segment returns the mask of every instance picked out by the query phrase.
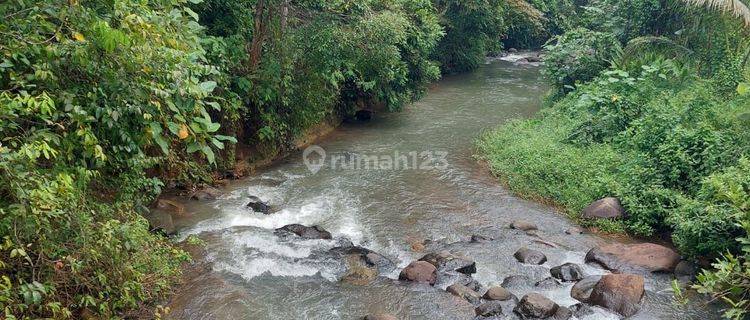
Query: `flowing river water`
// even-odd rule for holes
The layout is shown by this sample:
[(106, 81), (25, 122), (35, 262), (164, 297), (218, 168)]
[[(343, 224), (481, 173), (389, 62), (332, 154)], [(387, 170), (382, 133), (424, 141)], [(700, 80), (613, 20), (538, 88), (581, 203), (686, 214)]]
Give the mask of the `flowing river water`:
[[(474, 319), (473, 306), (443, 290), (451, 279), (440, 279), (435, 286), (405, 283), (397, 280), (400, 269), (429, 252), (444, 250), (460, 253), (476, 261), (477, 273), (472, 276), (483, 286), (498, 285), (508, 276), (521, 275), (530, 278), (531, 284), (509, 284), (509, 290), (519, 297), (528, 292), (539, 292), (565, 307), (577, 303), (570, 295), (571, 283), (544, 288), (534, 287), (533, 282), (549, 276), (549, 268), (567, 262), (580, 263), (587, 274), (604, 274), (608, 271), (583, 263), (585, 253), (595, 245), (612, 240), (588, 234), (570, 235), (563, 232), (574, 224), (553, 208), (518, 198), (498, 183), (474, 157), (474, 142), (480, 133), (512, 119), (529, 117), (539, 110), (541, 98), (547, 91), (537, 66), (516, 64), (506, 61), (492, 61), (473, 73), (446, 77), (430, 89), (426, 97), (398, 113), (380, 113), (370, 122), (344, 125), (318, 143), (325, 151), (329, 160), (336, 156), (343, 162), (365, 155), (396, 158), (406, 154), (409, 160), (398, 169), (366, 169), (327, 163), (315, 174), (308, 169), (300, 152), (248, 178), (234, 181), (224, 188), (224, 195), (213, 201), (183, 201), (193, 215), (175, 220), (181, 239), (193, 234), (205, 241), (207, 270), (190, 275), (188, 281), (175, 295), (170, 304), (172, 319), (360, 319), (366, 314), (388, 312), (402, 319)], [(633, 319), (714, 319), (718, 313), (701, 302), (679, 303), (672, 297), (670, 275), (651, 275), (646, 278), (646, 293), (640, 311)], [(347, 265), (328, 251), (349, 241), (387, 257), (394, 265), (366, 284), (341, 281)], [(320, 226), (332, 233), (334, 240), (308, 240), (280, 235), (273, 230), (291, 223)], [(523, 265), (514, 259), (513, 253), (523, 245), (544, 252), (549, 260), (542, 266)], [(272, 205), (278, 212), (268, 215), (253, 212), (245, 207), (249, 196), (256, 196)], [(516, 219), (532, 221), (540, 227), (536, 237), (507, 227)], [(429, 151), (436, 159), (445, 154), (445, 162), (432, 158), (434, 166), (415, 168), (410, 156)], [(585, 319), (618, 319), (616, 315), (595, 307)], [(468, 241), (475, 234), (491, 240), (479, 242)], [(516, 318), (510, 310), (504, 310), (507, 319)], [(557, 244), (553, 248), (539, 241)]]

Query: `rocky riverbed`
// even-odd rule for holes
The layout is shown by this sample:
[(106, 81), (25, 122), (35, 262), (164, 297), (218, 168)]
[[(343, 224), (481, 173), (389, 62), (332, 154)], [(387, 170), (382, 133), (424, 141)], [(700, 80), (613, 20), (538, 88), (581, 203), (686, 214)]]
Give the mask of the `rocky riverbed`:
[[(443, 155), (447, 165), (397, 169), (349, 168), (323, 166), (313, 173), (299, 154), (243, 180), (230, 181), (225, 187), (197, 192), (188, 197), (164, 199), (150, 217), (153, 224), (179, 241), (193, 234), (205, 242), (188, 277), (169, 305), (172, 319), (507, 319), (538, 318), (565, 319), (714, 319), (719, 313), (697, 296), (686, 305), (675, 299), (671, 290), (672, 279), (690, 280), (690, 269), (672, 249), (660, 245), (610, 239), (585, 232), (551, 207), (514, 197), (473, 159), (473, 141), (482, 130), (514, 118), (527, 117), (537, 111), (544, 90), (536, 65), (494, 60), (475, 73), (446, 78), (430, 91), (426, 98), (398, 114), (375, 114), (369, 122), (345, 125), (318, 144), (328, 156), (394, 156), (415, 152), (421, 162), (428, 160), (419, 155)], [(613, 209), (611, 199), (591, 208)]]

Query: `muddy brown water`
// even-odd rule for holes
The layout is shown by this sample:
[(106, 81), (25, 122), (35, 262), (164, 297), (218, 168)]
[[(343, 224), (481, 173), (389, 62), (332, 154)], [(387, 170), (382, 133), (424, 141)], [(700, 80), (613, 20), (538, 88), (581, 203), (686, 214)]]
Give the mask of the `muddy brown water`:
[[(194, 234), (206, 242), (208, 272), (195, 273), (175, 295), (169, 306), (171, 319), (358, 319), (370, 313), (386, 312), (394, 314), (400, 319), (474, 319), (473, 307), (443, 290), (450, 283), (440, 282), (434, 287), (403, 283), (396, 280), (400, 269), (428, 252), (445, 249), (472, 257), (477, 263), (476, 280), (484, 286), (500, 284), (506, 276), (523, 275), (535, 281), (549, 276), (549, 268), (567, 262), (582, 263), (587, 274), (605, 274), (605, 270), (583, 263), (585, 251), (606, 240), (593, 235), (568, 235), (563, 231), (575, 225), (553, 208), (520, 199), (504, 188), (474, 158), (474, 141), (481, 132), (513, 119), (530, 117), (539, 110), (541, 100), (547, 89), (537, 66), (495, 60), (472, 73), (447, 77), (432, 87), (427, 96), (399, 113), (379, 114), (370, 122), (362, 124), (346, 124), (318, 144), (326, 153), (325, 163), (316, 174), (308, 170), (301, 152), (248, 178), (233, 182), (224, 188), (225, 194), (217, 200), (203, 202), (184, 200), (192, 216), (177, 218), (178, 240)], [(646, 280), (647, 292), (640, 312), (632, 319), (714, 319), (719, 313), (697, 300), (685, 305), (676, 302), (671, 291), (670, 275), (651, 275)], [(396, 267), (365, 286), (340, 281), (343, 263), (325, 257), (326, 251), (347, 241), (375, 251), (394, 261)], [(334, 240), (304, 240), (276, 235), (273, 229), (292, 223), (321, 226), (333, 234)], [(544, 290), (524, 285), (509, 288), (519, 297), (528, 292), (538, 292), (565, 306), (577, 303), (569, 295), (571, 284)], [(513, 253), (522, 246), (542, 250), (549, 260), (542, 266), (523, 265), (513, 258)], [(539, 238), (557, 244), (556, 249), (538, 242), (537, 238), (507, 227), (516, 218), (532, 221), (540, 227)], [(270, 215), (255, 214), (245, 207), (249, 196), (256, 196), (272, 205), (277, 212)], [(357, 167), (354, 159), (377, 156), (380, 169)], [(594, 307), (595, 312), (583, 319), (617, 319), (617, 315)], [(494, 240), (480, 243), (469, 243), (471, 235), (482, 235)], [(414, 166), (413, 153), (424, 163), (431, 156), (430, 166)], [(387, 158), (402, 161), (398, 170), (388, 163)], [(516, 318), (509, 309), (502, 318)]]

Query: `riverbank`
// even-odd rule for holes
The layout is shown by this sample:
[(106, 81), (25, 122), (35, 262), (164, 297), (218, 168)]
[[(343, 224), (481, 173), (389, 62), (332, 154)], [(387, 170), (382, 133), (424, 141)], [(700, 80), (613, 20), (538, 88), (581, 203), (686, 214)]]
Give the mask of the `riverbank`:
[[(255, 319), (321, 318), (326, 317), (356, 318), (379, 313), (390, 313), (401, 319), (475, 319), (477, 306), (490, 302), (483, 310), (500, 303), (504, 314), (513, 318), (516, 305), (528, 294), (539, 293), (560, 309), (567, 310), (581, 302), (570, 296), (574, 281), (547, 280), (553, 276), (550, 269), (568, 263), (577, 264), (588, 277), (611, 273), (585, 260), (590, 249), (614, 242), (591, 234), (573, 233), (576, 225), (550, 207), (515, 197), (472, 158), (475, 150), (471, 145), (481, 131), (511, 119), (532, 117), (539, 109), (539, 96), (545, 91), (537, 67), (496, 60), (473, 73), (448, 77), (434, 86), (425, 98), (397, 114), (386, 114), (362, 125), (345, 124), (317, 143), (330, 156), (384, 156), (396, 152), (447, 151), (448, 167), (399, 170), (365, 170), (325, 166), (315, 173), (307, 169), (300, 153), (221, 188), (222, 194), (214, 200), (185, 200), (183, 204), (193, 215), (177, 218), (180, 240), (193, 235), (205, 242), (205, 260), (212, 266), (204, 273), (196, 273), (176, 293), (170, 305), (170, 319), (197, 319), (208, 316), (223, 318), (242, 316)], [(643, 273), (645, 295), (635, 319), (663, 318), (712, 319), (716, 312), (697, 303), (685, 306), (673, 304), (670, 275)], [(435, 285), (413, 282), (400, 275), (411, 263), (446, 250), (477, 269), (458, 267), (464, 274), (435, 262)], [(306, 238), (289, 231), (292, 225), (315, 226), (330, 233), (331, 239)], [(514, 254), (524, 247), (541, 252), (547, 260), (540, 265), (520, 262)], [(505, 287), (516, 299), (496, 301), (480, 297), (491, 287)], [(257, 213), (245, 206), (256, 196), (273, 208), (268, 215)], [(612, 311), (589, 304), (589, 316), (597, 319), (617, 317)], [(521, 230), (509, 226), (520, 219), (536, 225), (536, 230)]]

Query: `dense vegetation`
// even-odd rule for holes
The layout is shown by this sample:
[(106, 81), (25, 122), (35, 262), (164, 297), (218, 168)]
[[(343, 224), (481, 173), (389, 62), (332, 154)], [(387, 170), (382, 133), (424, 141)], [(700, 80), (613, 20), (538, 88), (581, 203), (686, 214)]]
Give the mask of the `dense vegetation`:
[[(164, 188), (192, 188), (201, 183), (212, 183), (212, 173), (233, 169), (237, 145), (251, 149), (253, 159), (270, 158), (290, 148), (292, 141), (320, 122), (337, 121), (361, 109), (397, 110), (423, 94), (427, 85), (444, 73), (471, 70), (480, 64), (488, 52), (500, 50), (503, 40), (511, 41), (508, 22), (513, 21), (515, 30), (538, 28), (542, 18), (532, 5), (494, 0), (205, 0), (96, 0), (42, 1), (12, 0), (0, 2), (0, 286), (0, 319), (159, 317), (153, 309), (179, 277), (182, 262), (190, 258), (153, 230), (142, 216)], [(537, 1), (544, 12), (553, 12), (557, 2)]]
[(623, 220), (581, 221), (607, 231), (624, 231), (643, 236), (669, 234), (681, 253), (689, 257), (719, 258), (714, 265), (703, 272), (695, 288), (701, 292), (713, 294), (729, 303), (725, 317), (742, 319), (750, 309), (748, 278), (750, 271), (750, 179), (750, 101), (747, 66), (750, 32), (746, 26), (750, 14), (742, 3), (726, 4), (727, 9), (736, 8), (743, 19), (701, 6), (705, 1), (692, 1), (699, 6), (687, 7), (682, 2), (639, 0), (635, 1), (592, 1), (575, 27), (546, 45), (545, 73), (553, 88), (545, 109), (535, 119), (512, 122), (486, 134), (479, 142), (480, 151), (495, 173), (519, 194), (551, 200), (564, 207), (575, 217), (591, 202), (606, 196), (619, 197), (628, 214)]

